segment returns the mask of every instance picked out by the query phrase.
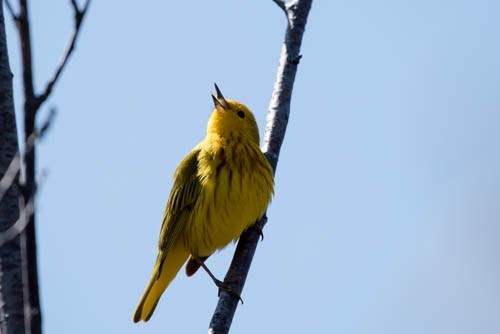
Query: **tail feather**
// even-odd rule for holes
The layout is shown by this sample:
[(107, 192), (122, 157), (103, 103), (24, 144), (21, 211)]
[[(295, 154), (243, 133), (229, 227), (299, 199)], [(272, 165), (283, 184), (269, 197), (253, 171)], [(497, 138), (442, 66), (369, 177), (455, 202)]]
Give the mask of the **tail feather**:
[(161, 264), (157, 262), (151, 278), (138, 304), (134, 313), (133, 322), (148, 321), (152, 315), (157, 304), (162, 294), (174, 278), (182, 266), (186, 261), (189, 255), (189, 251), (187, 251), (182, 242), (177, 242), (169, 251), (161, 268), (161, 273), (157, 279), (157, 272)]

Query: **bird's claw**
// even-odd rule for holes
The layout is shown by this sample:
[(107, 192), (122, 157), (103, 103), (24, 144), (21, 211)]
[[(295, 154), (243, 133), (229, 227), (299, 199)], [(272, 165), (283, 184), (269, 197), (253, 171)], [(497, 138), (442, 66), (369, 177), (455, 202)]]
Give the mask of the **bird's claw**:
[(264, 239), (264, 236), (263, 231), (260, 227), (255, 224), (254, 223), (253, 227), (257, 232), (260, 236), (261, 237), (261, 241), (265, 240)]
[(244, 304), (243, 300), (239, 294), (232, 290), (228, 283), (220, 281), (221, 280), (214, 280), (214, 281), (217, 286), (219, 290), (218, 292), (218, 296), (219, 298), (223, 290), (224, 291), (225, 291), (232, 295), (233, 297), (238, 299), (241, 303), (242, 304)]

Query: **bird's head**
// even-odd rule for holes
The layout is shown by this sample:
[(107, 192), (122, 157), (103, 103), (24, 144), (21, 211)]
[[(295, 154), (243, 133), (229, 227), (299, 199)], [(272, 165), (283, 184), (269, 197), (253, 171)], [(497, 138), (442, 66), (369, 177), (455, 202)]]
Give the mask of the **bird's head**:
[(230, 140), (248, 140), (258, 145), (259, 145), (259, 133), (257, 124), (254, 116), (250, 110), (243, 104), (236, 101), (225, 99), (217, 85), (215, 83), (215, 87), (217, 96), (212, 95), (215, 108), (208, 123), (207, 130), (207, 134), (216, 134)]

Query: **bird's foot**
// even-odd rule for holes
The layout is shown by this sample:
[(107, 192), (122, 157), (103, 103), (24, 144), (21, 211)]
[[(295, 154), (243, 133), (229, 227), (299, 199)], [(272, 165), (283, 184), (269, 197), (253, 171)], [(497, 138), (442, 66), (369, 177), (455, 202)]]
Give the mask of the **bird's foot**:
[(213, 281), (218, 288), (218, 294), (219, 298), (223, 290), (229, 293), (235, 298), (239, 299), (239, 300), (243, 305), (243, 301), (241, 297), (238, 293), (234, 292), (229, 285), (229, 282), (225, 282), (221, 281), (214, 276), (203, 261), (203, 260), (199, 258), (195, 258), (195, 259), (198, 263), (207, 273)]
[(256, 230), (259, 235), (260, 235), (261, 239), (262, 242), (264, 240), (264, 236), (263, 231), (259, 226), (256, 225), (258, 224), (255, 224), (252, 226), (254, 230)]
[(237, 299), (242, 303), (240, 304), (244, 304), (243, 300), (239, 294), (232, 289), (228, 283), (229, 282), (223, 282), (219, 280), (214, 280), (214, 282), (217, 286), (219, 290), (218, 292), (218, 296), (219, 298), (223, 290), (224, 291), (225, 291), (232, 295), (232, 296)]

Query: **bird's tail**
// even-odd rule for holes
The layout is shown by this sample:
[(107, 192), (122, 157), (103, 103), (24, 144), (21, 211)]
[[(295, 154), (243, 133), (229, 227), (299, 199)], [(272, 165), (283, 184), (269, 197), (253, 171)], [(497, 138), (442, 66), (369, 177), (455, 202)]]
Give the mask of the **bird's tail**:
[(176, 275), (189, 256), (189, 252), (180, 241), (175, 243), (173, 247), (169, 251), (161, 267), (161, 272), (159, 276), (157, 275), (157, 271), (160, 270), (160, 264), (158, 259), (154, 269), (152, 277), (147, 286), (138, 304), (134, 313), (133, 322), (148, 321), (152, 315), (157, 304), (162, 294)]

